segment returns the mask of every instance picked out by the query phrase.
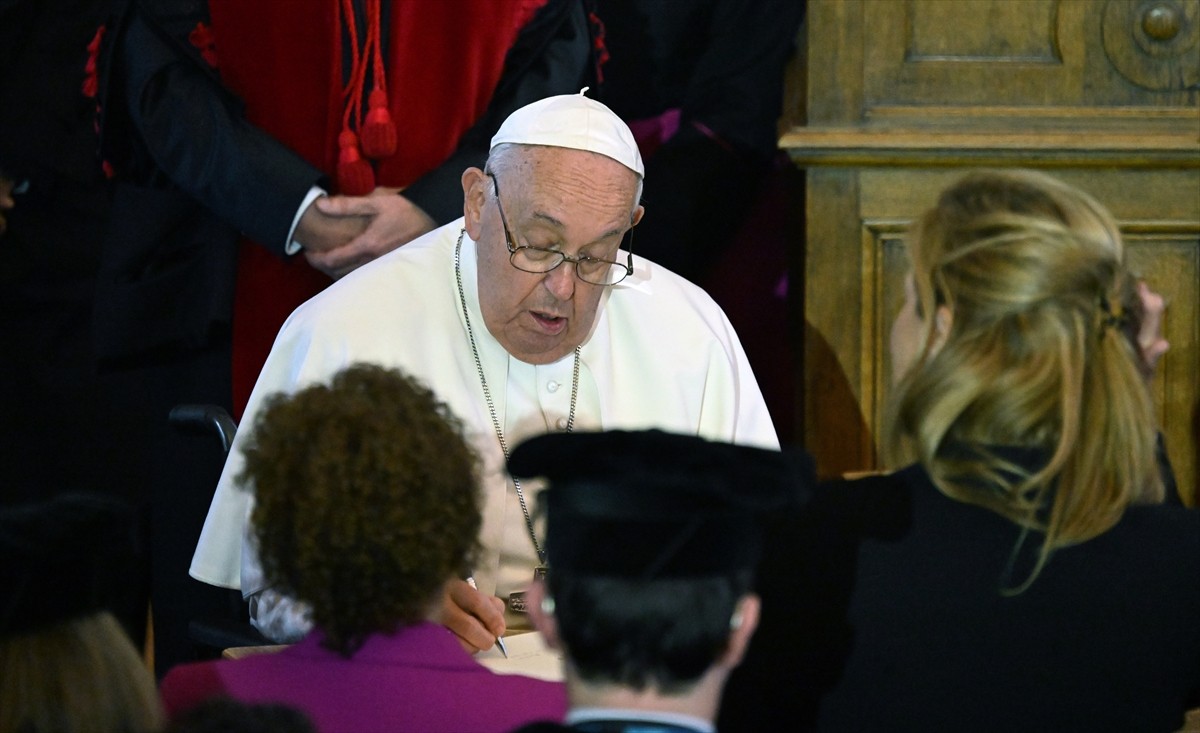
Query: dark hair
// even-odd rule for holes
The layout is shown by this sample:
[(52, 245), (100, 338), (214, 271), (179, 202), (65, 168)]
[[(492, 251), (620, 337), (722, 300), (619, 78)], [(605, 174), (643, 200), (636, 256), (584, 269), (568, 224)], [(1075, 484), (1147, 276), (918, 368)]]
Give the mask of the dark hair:
[(643, 580), (584, 577), (563, 577), (552, 570), (548, 577), (548, 588), (553, 598), (558, 635), (573, 666), (586, 682), (615, 684), (641, 691), (652, 687), (662, 694), (679, 694), (698, 681), (726, 649), (731, 629), (730, 622), (738, 600), (750, 590), (750, 572), (729, 576)]
[(478, 503), (476, 458), (462, 436), (461, 424), (427, 387), (398, 371), (361, 363), (336, 374), (330, 384), (313, 385), (296, 393), (271, 397), (261, 414), (245, 454), (245, 470), (238, 480), (253, 487), (257, 499), (252, 519), (266, 577), (282, 591), (311, 605), (313, 620), (325, 635), (325, 644), (346, 656), (352, 655), (367, 635), (424, 619), (446, 580), (469, 565), (477, 550), (481, 515)]
[(167, 729), (165, 733), (317, 733), (317, 728), (303, 711), (284, 704), (259, 704), (243, 702), (224, 696), (220, 696), (206, 700), (177, 717)]

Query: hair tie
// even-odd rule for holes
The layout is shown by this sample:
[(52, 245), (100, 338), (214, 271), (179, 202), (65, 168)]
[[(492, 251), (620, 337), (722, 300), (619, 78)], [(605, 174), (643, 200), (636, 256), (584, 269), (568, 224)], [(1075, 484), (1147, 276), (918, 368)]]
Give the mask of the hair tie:
[(1108, 299), (1102, 296), (1099, 300), (1099, 307), (1101, 315), (1101, 321), (1100, 323), (1102, 330), (1106, 328), (1120, 331), (1130, 324), (1130, 315), (1119, 302), (1114, 303)]

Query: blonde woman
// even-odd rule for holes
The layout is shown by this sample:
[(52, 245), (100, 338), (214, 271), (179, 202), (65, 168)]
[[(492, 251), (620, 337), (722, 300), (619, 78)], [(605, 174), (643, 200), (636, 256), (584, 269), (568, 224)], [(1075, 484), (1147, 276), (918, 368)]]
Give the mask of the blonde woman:
[(797, 698), (830, 687), (822, 702), (810, 694), (809, 707), (779, 695), (789, 714), (823, 730), (1174, 731), (1189, 706), (1200, 705), (1200, 513), (1163, 500), (1166, 493), (1156, 454), (1156, 422), (1145, 377), (1167, 345), (1157, 335), (1162, 301), (1137, 284), (1125, 265), (1122, 241), (1110, 215), (1092, 197), (1042, 174), (1016, 171), (974, 174), (948, 188), (911, 231), (905, 302), (891, 332), (894, 386), (883, 443), (892, 474), (826, 485), (788, 538), (791, 561), (803, 561), (804, 573), (772, 572), (795, 580), (790, 589), (763, 592), (764, 618), (758, 641), (785, 651), (751, 653), (748, 663), (761, 679), (783, 678)]

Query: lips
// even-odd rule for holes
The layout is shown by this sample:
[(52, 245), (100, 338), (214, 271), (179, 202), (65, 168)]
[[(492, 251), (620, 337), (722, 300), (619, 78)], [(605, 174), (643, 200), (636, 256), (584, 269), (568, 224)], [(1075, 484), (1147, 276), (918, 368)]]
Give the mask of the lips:
[(567, 326), (567, 319), (564, 317), (542, 312), (534, 311), (530, 311), (530, 314), (537, 326), (545, 333), (549, 335), (556, 335), (562, 332)]

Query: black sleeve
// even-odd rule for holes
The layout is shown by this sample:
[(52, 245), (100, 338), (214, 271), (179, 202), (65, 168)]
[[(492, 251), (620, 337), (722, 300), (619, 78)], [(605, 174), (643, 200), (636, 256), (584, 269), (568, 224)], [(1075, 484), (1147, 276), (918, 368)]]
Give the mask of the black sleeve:
[(103, 152), (124, 179), (150, 186), (172, 185), (183, 191), (223, 221), (281, 256), (293, 219), (307, 191), (322, 180), (321, 172), (244, 118), (239, 100), (223, 87), (216, 75), (177, 33), (195, 25), (196, 11), (171, 14), (165, 2), (151, 6), (131, 1), (107, 39), (106, 70), (102, 78)]
[(722, 141), (743, 153), (762, 160), (769, 159), (777, 148), (776, 124), (781, 112), (784, 74), (787, 62), (791, 56), (804, 12), (804, 4), (798, 0), (725, 0), (716, 4), (707, 32), (707, 44), (689, 80), (681, 108), (681, 128), (697, 122), (712, 130)]
[(403, 195), (419, 206), (440, 225), (462, 216), (461, 176), (466, 167), (483, 165), (487, 158), (491, 137), (510, 113), (529, 103), (548, 96), (578, 92), (589, 78), (591, 63), (591, 38), (583, 0), (551, 0), (542, 7), (522, 30), (506, 56), (500, 80), (484, 114), (464, 135), (453, 154), (440, 166), (420, 178), (404, 190)]
[(717, 728), (724, 733), (753, 733), (778, 729), (778, 720), (789, 720), (788, 731), (815, 730), (822, 696), (837, 684), (854, 644), (854, 631), (848, 613), (855, 588), (859, 546), (864, 540), (889, 541), (901, 539), (909, 532), (913, 519), (912, 489), (901, 473), (819, 483), (807, 504), (795, 510), (776, 513), (768, 523), (764, 553), (757, 572), (756, 589), (761, 599), (761, 617), (742, 662), (732, 673), (723, 692)]

